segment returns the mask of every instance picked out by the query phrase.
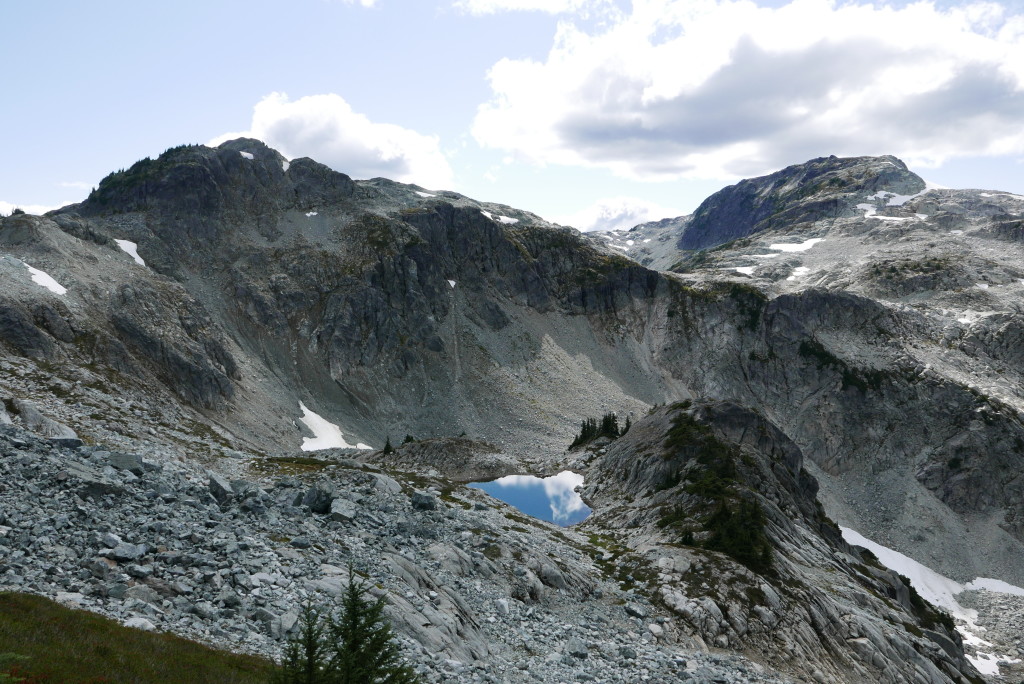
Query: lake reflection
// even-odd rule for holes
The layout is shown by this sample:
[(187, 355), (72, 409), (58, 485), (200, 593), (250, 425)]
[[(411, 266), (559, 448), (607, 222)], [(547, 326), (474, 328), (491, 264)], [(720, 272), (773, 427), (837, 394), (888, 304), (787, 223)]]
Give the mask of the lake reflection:
[(526, 475), (510, 475), (486, 483), (469, 483), (468, 486), (480, 489), (530, 515), (563, 526), (568, 526), (584, 520), (591, 512), (575, 490), (585, 482), (583, 476), (569, 471), (564, 471), (556, 475), (544, 478)]

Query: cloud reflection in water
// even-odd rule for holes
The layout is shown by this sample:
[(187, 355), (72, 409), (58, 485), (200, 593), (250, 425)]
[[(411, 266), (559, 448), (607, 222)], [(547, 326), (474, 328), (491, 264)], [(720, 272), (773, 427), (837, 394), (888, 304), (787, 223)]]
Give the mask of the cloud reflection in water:
[(565, 471), (545, 479), (527, 475), (510, 475), (485, 483), (470, 483), (469, 486), (481, 489), (493, 496), (514, 506), (527, 514), (565, 526), (577, 523), (586, 518), (591, 512), (575, 490), (585, 482), (583, 476), (569, 471)]

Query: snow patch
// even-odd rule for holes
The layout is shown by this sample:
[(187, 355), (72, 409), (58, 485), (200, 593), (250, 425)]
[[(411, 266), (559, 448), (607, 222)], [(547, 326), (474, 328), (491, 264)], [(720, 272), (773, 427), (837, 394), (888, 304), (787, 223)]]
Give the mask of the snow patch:
[(451, 279), (447, 280), (447, 281), (451, 288), (453, 289), (455, 288), (457, 283), (456, 282), (455, 280), (449, 280)]
[(282, 162), (282, 169), (285, 173), (286, 172), (288, 171), (290, 167), (290, 162), (286, 160)]
[(869, 218), (875, 216), (877, 212), (877, 210), (875, 206), (871, 204), (865, 203), (856, 204), (856, 208), (864, 211), (864, 218)]
[(643, 242), (645, 244), (650, 242), (651, 240), (649, 237), (648, 239), (644, 239)]
[(976, 283), (976, 287), (980, 289), (989, 289), (989, 284), (985, 283)]
[(953, 230), (949, 232), (953, 235), (961, 235), (965, 232), (962, 230)]
[[(1024, 592), (1022, 589), (998, 580), (979, 578), (966, 585), (961, 585), (900, 553), (869, 540), (850, 528), (841, 527), (842, 536), (849, 543), (867, 548), (875, 554), (883, 565), (909, 579), (911, 584), (924, 599), (951, 613), (953, 617), (966, 624), (957, 627), (963, 636), (965, 643), (975, 646), (991, 647), (990, 643), (974, 635), (972, 631), (981, 629), (976, 625), (977, 611), (965, 608), (956, 601), (955, 596), (965, 589), (981, 589), (1003, 593)], [(997, 676), (999, 662), (1016, 663), (1021, 660), (979, 651), (977, 656), (966, 656), (980, 673)], [(1003, 591), (1006, 587), (1015, 591)]]
[(799, 277), (806, 275), (810, 270), (808, 267), (801, 266), (794, 269), (793, 274), (787, 277), (788, 282), (789, 281), (795, 280)]
[(347, 448), (372, 449), (367, 445), (360, 443), (354, 446), (349, 444), (344, 440), (342, 432), (338, 426), (331, 423), (306, 407), (300, 401), (299, 406), (304, 415), (299, 419), (315, 434), (313, 438), (303, 437), (302, 451), (312, 451), (336, 448)]
[(785, 252), (798, 252), (805, 251), (809, 249), (819, 242), (824, 240), (821, 238), (812, 238), (800, 243), (777, 243), (769, 245), (769, 249)]
[(305, 215), (307, 217), (313, 217), (318, 215), (318, 212), (314, 211), (309, 211), (311, 212), (306, 212)]
[(950, 612), (953, 616), (972, 623), (978, 618), (976, 611), (964, 608), (953, 598), (963, 590), (963, 586), (949, 578), (945, 577), (905, 555), (874, 542), (850, 528), (841, 527), (842, 536), (849, 543), (866, 548), (873, 552), (886, 567), (907, 577), (913, 586), (924, 599)]
[(253, 160), (255, 156), (251, 153), (243, 151), (239, 151), (240, 155), (244, 158), (249, 160)]
[(141, 266), (145, 267), (147, 265), (138, 253), (138, 244), (127, 240), (115, 240), (118, 246), (126, 253), (132, 257), (135, 262)]
[(489, 219), (494, 220), (494, 216), (489, 212), (484, 210), (480, 210), (482, 214)]
[(753, 266), (742, 266), (740, 267), (735, 267), (735, 270), (740, 273), (746, 275), (753, 275), (753, 271), (757, 268)]
[(980, 193), (981, 198), (982, 197), (993, 197), (994, 195), (990, 193), (985, 193), (984, 192)]
[(422, 198), (430, 198), (437, 197), (435, 196), (437, 195), (426, 192), (418, 191), (414, 191), (416, 195), (420, 196)]
[(519, 222), (519, 219), (514, 218), (501, 215), (500, 214), (497, 218), (498, 221), (503, 224), (515, 224)]
[(1019, 587), (997, 579), (989, 578), (977, 578), (963, 586), (965, 590), (981, 590), (993, 592), (1020, 596), (1024, 596), (1024, 588)]
[(58, 283), (53, 277), (41, 270), (37, 269), (25, 264), (26, 268), (29, 270), (32, 281), (59, 295), (66, 295), (67, 289)]
[(748, 255), (754, 258), (760, 258), (765, 259), (774, 258), (779, 256), (779, 254), (756, 254), (752, 255)]

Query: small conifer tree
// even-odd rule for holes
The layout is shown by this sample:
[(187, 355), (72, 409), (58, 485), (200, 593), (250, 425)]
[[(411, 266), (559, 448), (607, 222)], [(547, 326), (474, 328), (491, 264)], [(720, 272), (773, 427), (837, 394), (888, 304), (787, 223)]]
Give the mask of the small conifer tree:
[(383, 449), (383, 454), (388, 455), (393, 454), (395, 451), (390, 442), (390, 438), (389, 435), (386, 439), (385, 445)]
[(299, 622), (299, 632), (286, 646), (280, 668), (272, 680), (272, 684), (419, 684), (420, 679), (409, 666), (403, 663), (389, 624), (383, 613), (384, 598), (372, 602), (366, 598), (367, 588), (365, 584), (357, 580), (350, 565), (348, 586), (342, 599), (340, 615), (333, 616), (308, 604), (303, 608)]

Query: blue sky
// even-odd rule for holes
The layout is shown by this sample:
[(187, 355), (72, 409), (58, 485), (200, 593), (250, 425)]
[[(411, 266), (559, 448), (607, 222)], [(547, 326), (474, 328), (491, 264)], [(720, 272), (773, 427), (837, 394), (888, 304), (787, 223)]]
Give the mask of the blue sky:
[(174, 3), (39, 1), (0, 3), (0, 64), (6, 94), (0, 112), (0, 213), (16, 206), (43, 208), (81, 199), (105, 174), (180, 143), (213, 143), (235, 133), (257, 136), (290, 157), (310, 156), (356, 178), (380, 175), (515, 206), (579, 228), (620, 226), (692, 211), (707, 194), (740, 179), (824, 155), (895, 154), (932, 182), (952, 187), (979, 187), (1024, 194), (1024, 11), (1019, 0), (1004, 3), (675, 0), (186, 0)]

